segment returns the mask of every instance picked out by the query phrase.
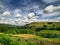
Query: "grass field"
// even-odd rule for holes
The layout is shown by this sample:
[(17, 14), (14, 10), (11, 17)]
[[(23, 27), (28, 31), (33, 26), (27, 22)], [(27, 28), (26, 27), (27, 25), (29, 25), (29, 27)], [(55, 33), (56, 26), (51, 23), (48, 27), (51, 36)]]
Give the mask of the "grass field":
[(30, 34), (15, 34), (17, 35), (13, 34), (15, 35), (11, 34), (0, 34), (0, 45), (18, 45), (16, 44), (21, 45), (49, 45), (47, 44), (52, 45), (60, 45), (60, 39), (54, 39), (56, 38), (49, 39), (51, 38), (45, 38), (37, 36)]
[(6, 24), (0, 24), (0, 45), (60, 45), (60, 23), (58, 22), (35, 22), (28, 24), (24, 26), (19, 26)]

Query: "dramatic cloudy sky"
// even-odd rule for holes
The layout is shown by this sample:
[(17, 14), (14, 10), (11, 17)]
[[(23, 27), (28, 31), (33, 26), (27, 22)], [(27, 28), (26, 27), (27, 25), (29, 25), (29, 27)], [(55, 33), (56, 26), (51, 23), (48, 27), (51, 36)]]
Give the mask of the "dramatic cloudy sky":
[(36, 22), (41, 21), (39, 22), (43, 21), (46, 22), (44, 21), (55, 22), (60, 22), (60, 0), (0, 0), (0, 23), (4, 23), (13, 24), (25, 25), (24, 24), (32, 22)]

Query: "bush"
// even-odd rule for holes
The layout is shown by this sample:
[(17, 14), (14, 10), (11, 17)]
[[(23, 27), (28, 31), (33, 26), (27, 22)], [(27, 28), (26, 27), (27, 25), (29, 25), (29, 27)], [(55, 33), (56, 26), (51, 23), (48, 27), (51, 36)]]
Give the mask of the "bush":
[(55, 28), (58, 30), (60, 30), (60, 27)]
[(47, 27), (47, 25), (43, 25), (43, 27)]
[(53, 30), (42, 30), (36, 33), (38, 34), (36, 35), (41, 36), (47, 38), (60, 38), (60, 32), (55, 30), (51, 31)]
[(52, 24), (52, 22), (48, 22), (48, 24)]
[(50, 28), (48, 29), (50, 30), (56, 30), (56, 28), (52, 27)]
[(36, 28), (35, 32), (36, 31), (40, 31), (42, 29), (40, 28)]

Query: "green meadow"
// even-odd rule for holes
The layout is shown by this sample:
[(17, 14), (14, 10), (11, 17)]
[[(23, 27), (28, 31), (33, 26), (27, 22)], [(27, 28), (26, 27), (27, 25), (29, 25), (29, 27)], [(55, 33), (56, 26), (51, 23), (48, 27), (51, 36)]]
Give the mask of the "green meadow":
[(24, 25), (25, 26), (20, 26), (7, 24), (0, 24), (0, 45), (60, 45), (60, 23), (58, 22), (32, 22), (32, 23)]

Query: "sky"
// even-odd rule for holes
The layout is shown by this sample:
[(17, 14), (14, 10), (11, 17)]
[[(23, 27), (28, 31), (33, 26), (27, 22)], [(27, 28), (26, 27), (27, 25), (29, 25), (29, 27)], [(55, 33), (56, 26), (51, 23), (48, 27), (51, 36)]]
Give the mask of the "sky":
[(33, 22), (47, 22), (45, 21), (52, 22), (60, 22), (60, 0), (0, 0), (0, 23), (11, 24), (16, 25), (14, 24), (19, 25), (23, 25)]

